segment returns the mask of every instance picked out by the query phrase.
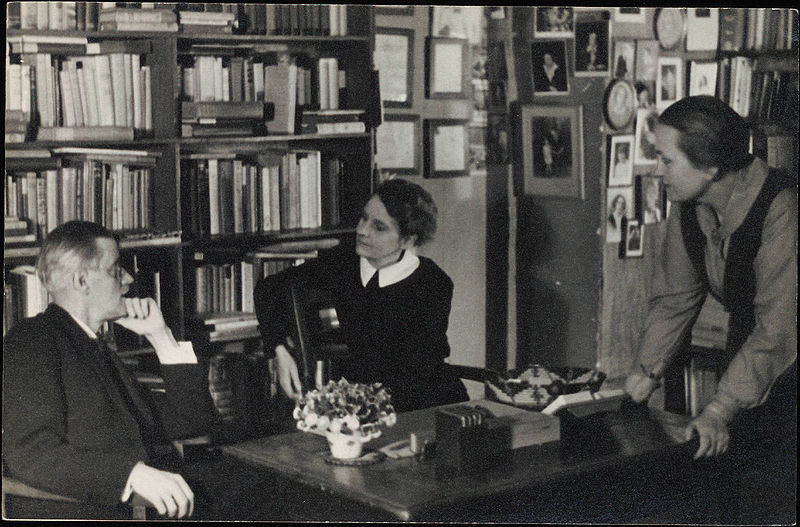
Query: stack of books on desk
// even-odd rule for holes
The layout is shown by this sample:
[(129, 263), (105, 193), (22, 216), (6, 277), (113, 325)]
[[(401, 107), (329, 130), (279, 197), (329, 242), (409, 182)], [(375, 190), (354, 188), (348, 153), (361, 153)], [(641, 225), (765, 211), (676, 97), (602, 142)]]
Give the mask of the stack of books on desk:
[(241, 312), (217, 312), (198, 315), (198, 320), (202, 325), (202, 331), (206, 331), (210, 342), (224, 340), (231, 338), (241, 339), (259, 335), (258, 330), (258, 322), (255, 313)]

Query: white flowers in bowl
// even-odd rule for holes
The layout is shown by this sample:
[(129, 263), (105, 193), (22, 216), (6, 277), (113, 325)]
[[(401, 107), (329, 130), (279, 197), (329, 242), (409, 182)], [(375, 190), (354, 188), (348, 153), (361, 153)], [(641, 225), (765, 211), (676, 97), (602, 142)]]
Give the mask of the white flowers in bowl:
[(358, 435), (374, 438), (380, 435), (380, 426), (392, 427), (396, 422), (396, 414), (391, 403), (391, 395), (381, 383), (366, 384), (356, 383), (351, 384), (343, 378), (337, 382), (331, 381), (320, 389), (308, 392), (299, 399), (293, 413), (299, 430), (310, 432)]

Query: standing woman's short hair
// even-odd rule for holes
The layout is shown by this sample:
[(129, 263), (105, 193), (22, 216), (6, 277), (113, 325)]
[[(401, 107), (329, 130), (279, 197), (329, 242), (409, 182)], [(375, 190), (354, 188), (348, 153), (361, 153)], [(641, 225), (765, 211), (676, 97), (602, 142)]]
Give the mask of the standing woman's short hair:
[(718, 173), (715, 179), (720, 179), (724, 174), (743, 168), (751, 161), (752, 157), (749, 153), (750, 129), (745, 120), (727, 104), (713, 96), (704, 95), (687, 97), (672, 104), (658, 116), (658, 122), (677, 129), (680, 133), (677, 145), (695, 167), (702, 169), (717, 167)]
[(401, 239), (416, 235), (415, 246), (419, 246), (432, 239), (436, 231), (438, 209), (430, 193), (417, 184), (401, 179), (390, 179), (380, 184), (375, 193), (383, 203), (391, 217), (397, 222)]
[(42, 245), (36, 264), (37, 274), (48, 291), (57, 291), (67, 284), (63, 280), (67, 275), (99, 257), (96, 242), (97, 238), (107, 238), (115, 240), (113, 233), (101, 225), (91, 222), (75, 220), (67, 222), (57, 227), (50, 232)]

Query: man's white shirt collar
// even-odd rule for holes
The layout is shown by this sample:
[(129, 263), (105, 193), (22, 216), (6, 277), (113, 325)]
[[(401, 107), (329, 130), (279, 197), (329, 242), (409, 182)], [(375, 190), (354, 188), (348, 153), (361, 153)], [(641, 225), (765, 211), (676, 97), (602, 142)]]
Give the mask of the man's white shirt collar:
[(98, 339), (97, 335), (94, 331), (90, 329), (88, 325), (67, 311), (67, 312), (73, 319), (85, 332), (90, 338), (94, 340)]
[[(378, 285), (382, 288), (396, 283), (410, 276), (419, 266), (420, 262), (419, 257), (410, 250), (406, 250), (400, 261), (387, 266), (381, 269), (378, 278)], [(366, 258), (360, 257), (360, 274), (362, 285), (366, 287), (367, 284), (377, 270), (369, 262)]]

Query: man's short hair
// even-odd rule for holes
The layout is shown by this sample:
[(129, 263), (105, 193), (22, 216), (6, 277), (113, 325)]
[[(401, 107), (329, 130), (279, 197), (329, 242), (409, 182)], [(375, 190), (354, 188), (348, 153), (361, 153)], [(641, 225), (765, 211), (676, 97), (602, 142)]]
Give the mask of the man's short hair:
[(65, 279), (73, 272), (95, 261), (99, 257), (96, 242), (97, 238), (108, 238), (116, 241), (114, 234), (103, 226), (96, 223), (76, 220), (67, 222), (53, 229), (48, 235), (42, 246), (36, 264), (37, 274), (47, 290), (51, 292), (59, 290), (66, 285)]

